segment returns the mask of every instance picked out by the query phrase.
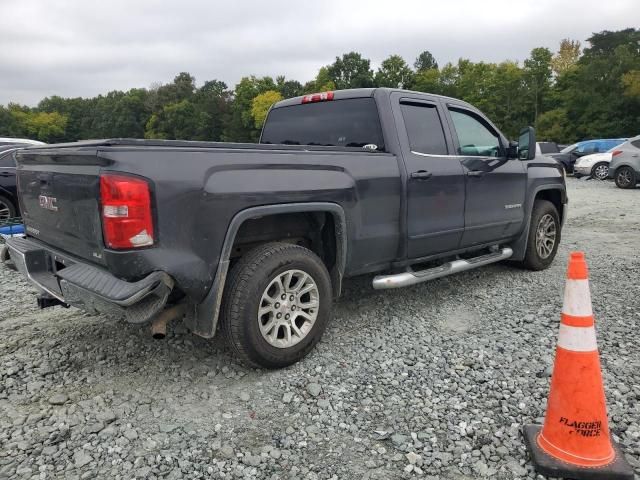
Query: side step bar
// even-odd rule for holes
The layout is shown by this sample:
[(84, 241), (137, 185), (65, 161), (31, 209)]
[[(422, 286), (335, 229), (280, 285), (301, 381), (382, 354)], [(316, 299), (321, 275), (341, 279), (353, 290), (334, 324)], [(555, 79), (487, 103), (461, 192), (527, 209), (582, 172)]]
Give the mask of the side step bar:
[(513, 249), (506, 247), (495, 252), (476, 257), (469, 259), (460, 259), (448, 262), (440, 266), (420, 271), (414, 271), (410, 269), (402, 273), (390, 275), (380, 275), (375, 277), (373, 281), (373, 289), (383, 289), (400, 288), (435, 279), (486, 265), (508, 259), (513, 255)]

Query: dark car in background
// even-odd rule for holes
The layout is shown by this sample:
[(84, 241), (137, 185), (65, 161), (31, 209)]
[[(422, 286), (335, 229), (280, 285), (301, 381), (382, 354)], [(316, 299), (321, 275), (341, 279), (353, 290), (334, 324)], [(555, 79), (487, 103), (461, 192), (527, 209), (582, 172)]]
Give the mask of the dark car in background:
[(16, 167), (14, 157), (14, 152), (20, 148), (28, 147), (29, 144), (0, 144), (0, 223), (11, 218), (19, 216), (19, 211), (16, 187)]
[(536, 154), (541, 155), (547, 155), (560, 152), (560, 149), (557, 143), (553, 142), (536, 142)]
[(560, 163), (561, 163), (567, 173), (573, 173), (575, 164), (578, 158), (583, 156), (607, 151), (626, 141), (626, 138), (621, 138), (617, 139), (595, 139), (578, 142), (564, 148), (559, 153), (547, 154)]

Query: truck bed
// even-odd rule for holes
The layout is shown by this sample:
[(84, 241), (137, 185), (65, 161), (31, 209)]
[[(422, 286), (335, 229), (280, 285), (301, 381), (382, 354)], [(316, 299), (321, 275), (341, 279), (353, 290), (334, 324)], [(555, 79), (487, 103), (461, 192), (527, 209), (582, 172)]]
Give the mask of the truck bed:
[[(375, 262), (390, 262), (396, 256), (400, 233), (400, 176), (398, 163), (392, 154), (364, 150), (360, 148), (127, 139), (106, 139), (28, 148), (17, 155), (19, 185), (26, 229), (29, 236), (70, 256), (106, 269), (118, 278), (128, 281), (137, 281), (155, 271), (165, 271), (174, 278), (178, 287), (196, 302), (202, 299), (212, 284), (225, 236), (232, 219), (238, 212), (250, 207), (296, 202), (330, 202), (342, 205), (348, 215), (357, 210), (354, 218), (364, 218), (353, 223), (360, 233), (352, 238), (364, 247), (355, 249), (350, 264), (354, 269), (371, 267), (371, 250), (378, 251)], [(131, 251), (105, 249), (100, 216), (99, 176), (104, 172), (119, 173), (143, 177), (151, 181), (157, 237), (156, 246)], [(55, 199), (55, 211), (42, 207), (42, 196)]]

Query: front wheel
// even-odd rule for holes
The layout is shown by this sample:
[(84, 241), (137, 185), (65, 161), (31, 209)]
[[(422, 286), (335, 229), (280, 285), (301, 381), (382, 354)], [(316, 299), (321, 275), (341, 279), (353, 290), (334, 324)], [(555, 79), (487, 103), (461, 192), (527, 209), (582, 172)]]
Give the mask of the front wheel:
[(241, 258), (231, 271), (225, 294), (221, 323), (223, 333), (234, 352), (242, 362), (252, 367), (281, 368), (293, 364), (306, 356), (321, 338), (332, 313), (332, 293), (330, 277), (323, 262), (315, 253), (301, 246), (274, 242), (257, 247)]
[(537, 200), (533, 207), (526, 252), (525, 257), (522, 263), (525, 268), (536, 271), (545, 269), (549, 267), (555, 258), (561, 237), (561, 229), (559, 215), (557, 210), (553, 203), (546, 200)]
[(609, 170), (609, 165), (605, 162), (601, 162), (594, 165), (591, 172), (591, 176), (596, 179), (601, 180), (605, 180), (608, 178)]
[(635, 188), (636, 183), (637, 183), (635, 171), (631, 168), (626, 166), (618, 169), (615, 174), (615, 182), (616, 186), (622, 189), (628, 189)]

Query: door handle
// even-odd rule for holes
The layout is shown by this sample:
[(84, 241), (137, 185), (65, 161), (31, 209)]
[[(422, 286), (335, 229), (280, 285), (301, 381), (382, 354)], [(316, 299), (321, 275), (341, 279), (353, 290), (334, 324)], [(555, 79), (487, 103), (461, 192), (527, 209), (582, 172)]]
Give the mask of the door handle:
[(475, 177), (479, 177), (483, 176), (485, 172), (480, 170), (470, 170), (472, 171), (468, 171), (466, 175), (468, 176)]
[(409, 178), (420, 180), (425, 180), (431, 178), (432, 174), (433, 173), (423, 170), (419, 170), (419, 171), (411, 173)]

